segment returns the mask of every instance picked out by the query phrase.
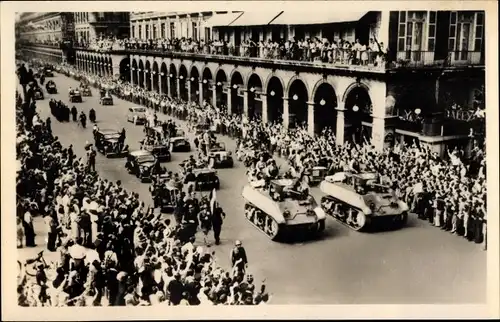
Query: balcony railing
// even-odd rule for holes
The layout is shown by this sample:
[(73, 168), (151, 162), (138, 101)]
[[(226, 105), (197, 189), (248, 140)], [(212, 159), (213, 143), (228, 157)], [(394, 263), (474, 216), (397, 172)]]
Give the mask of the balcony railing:
[(480, 51), (457, 51), (449, 52), (447, 57), (445, 59), (437, 60), (435, 58), (435, 53), (432, 51), (398, 51), (395, 61), (391, 63), (391, 68), (408, 68), (431, 67), (438, 67), (469, 66), (484, 65), (484, 61)]

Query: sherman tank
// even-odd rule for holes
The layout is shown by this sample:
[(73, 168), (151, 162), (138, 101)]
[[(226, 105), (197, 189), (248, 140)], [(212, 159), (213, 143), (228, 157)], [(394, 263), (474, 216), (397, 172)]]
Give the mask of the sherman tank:
[(320, 184), (320, 190), (327, 195), (321, 199), (321, 208), (328, 214), (341, 223), (356, 231), (362, 231), (375, 224), (384, 221), (396, 228), (402, 227), (406, 224), (408, 216), (408, 207), (406, 203), (397, 199), (392, 190), (388, 187), (377, 183), (378, 177), (376, 173), (362, 173), (356, 174), (348, 172), (338, 172), (331, 176), (327, 176)]
[(247, 185), (243, 188), (242, 195), (246, 202), (245, 207), (245, 215), (248, 221), (267, 236), (273, 241), (278, 239), (286, 234), (309, 233), (321, 233), (325, 228), (326, 214), (311, 195), (290, 190), (295, 182), (291, 179), (278, 179), (270, 181), (267, 185), (262, 181), (254, 181)]

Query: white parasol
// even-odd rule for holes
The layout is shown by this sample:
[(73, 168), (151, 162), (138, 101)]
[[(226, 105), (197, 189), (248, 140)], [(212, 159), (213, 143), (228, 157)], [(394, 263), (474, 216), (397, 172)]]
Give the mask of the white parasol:
[(87, 253), (87, 250), (83, 246), (76, 244), (69, 248), (69, 254), (73, 259), (78, 260), (84, 259)]

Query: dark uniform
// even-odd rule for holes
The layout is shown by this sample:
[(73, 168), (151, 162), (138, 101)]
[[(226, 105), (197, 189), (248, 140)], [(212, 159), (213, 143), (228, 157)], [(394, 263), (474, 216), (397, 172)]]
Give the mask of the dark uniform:
[[(233, 268), (236, 264), (238, 268), (238, 271), (244, 275), (245, 273), (245, 267), (248, 263), (248, 262), (245, 249), (240, 245), (237, 245), (232, 251), (231, 256), (231, 260)], [(241, 260), (237, 265), (236, 263), (240, 260)]]
[(216, 206), (218, 207), (215, 207), (212, 216), (212, 226), (214, 233), (215, 243), (216, 245), (220, 244), (220, 236), (223, 219), (225, 219), (225, 214), (221, 207)]

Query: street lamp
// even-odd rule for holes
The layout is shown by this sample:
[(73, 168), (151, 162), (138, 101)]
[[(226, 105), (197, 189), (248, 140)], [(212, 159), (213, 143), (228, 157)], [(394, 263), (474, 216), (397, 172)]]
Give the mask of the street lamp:
[(222, 85), (221, 82), (216, 82), (218, 83), (215, 85), (220, 86)]
[(179, 76), (179, 79), (182, 80), (184, 78), (181, 74), (181, 76)]
[(160, 75), (163, 76), (164, 76), (164, 73), (162, 71)]
[(200, 94), (199, 93), (198, 89), (196, 92), (196, 95)]
[(294, 94), (293, 99), (294, 100), (298, 100), (298, 98), (297, 94)]
[(327, 103), (326, 102), (323, 98), (320, 102), (320, 105), (323, 106)]
[(354, 105), (352, 109), (354, 112), (358, 112), (359, 111), (359, 107), (356, 105)]
[(416, 110), (414, 111), (417, 116), (421, 114), (421, 109), (417, 108), (418, 109), (414, 109)]
[(255, 92), (255, 88), (253, 86), (250, 90), (251, 92)]
[(195, 80), (194, 77), (191, 77), (190, 80), (192, 82)]
[(207, 82), (207, 80), (205, 79), (203, 79), (203, 83), (206, 84)]
[(271, 91), (270, 94), (271, 96), (275, 96), (275, 92), (273, 91)]
[(238, 85), (234, 84), (233, 87), (235, 89), (239, 88), (238, 87)]
[(170, 72), (169, 77), (172, 78), (173, 76), (172, 72), (171, 74)]

